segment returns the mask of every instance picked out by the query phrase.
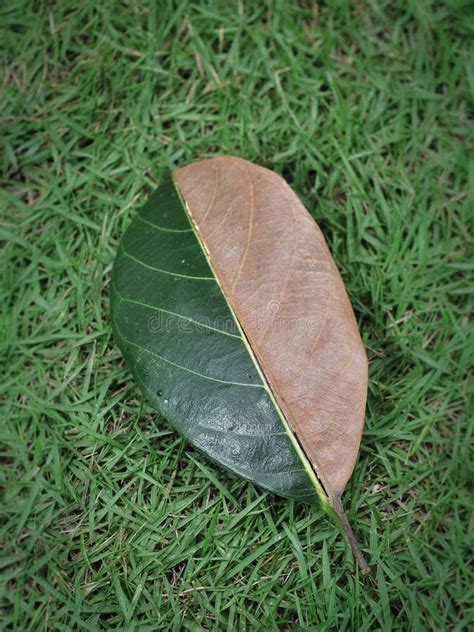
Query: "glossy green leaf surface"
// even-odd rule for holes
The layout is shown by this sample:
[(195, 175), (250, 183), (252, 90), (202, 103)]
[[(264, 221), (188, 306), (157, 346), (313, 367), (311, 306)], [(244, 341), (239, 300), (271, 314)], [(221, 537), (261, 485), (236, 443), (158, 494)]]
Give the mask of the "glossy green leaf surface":
[(220, 465), (274, 493), (308, 502), (316, 502), (316, 487), (295, 442), (287, 428), (247, 343), (214, 275), (172, 179), (167, 179), (152, 195), (133, 220), (121, 241), (113, 270), (111, 296), (112, 319), (115, 337), (128, 366), (146, 397), (167, 420), (194, 446)]

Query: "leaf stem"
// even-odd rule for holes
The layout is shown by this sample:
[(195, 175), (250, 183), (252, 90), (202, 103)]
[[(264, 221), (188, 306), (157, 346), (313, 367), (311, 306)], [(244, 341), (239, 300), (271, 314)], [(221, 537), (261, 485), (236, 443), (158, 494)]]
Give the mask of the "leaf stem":
[(330, 505), (331, 505), (341, 522), (343, 527), (344, 532), (349, 543), (350, 547), (362, 573), (367, 574), (371, 571), (356, 540), (349, 522), (343, 508), (341, 501), (339, 497), (331, 494), (329, 498)]

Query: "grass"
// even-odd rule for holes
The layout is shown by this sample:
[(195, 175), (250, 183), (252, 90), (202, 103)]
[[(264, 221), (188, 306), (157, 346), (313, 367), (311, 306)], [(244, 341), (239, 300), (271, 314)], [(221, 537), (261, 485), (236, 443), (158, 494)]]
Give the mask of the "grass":
[[(0, 235), (1, 456), (1, 628), (8, 630), (402, 630), (467, 630), (473, 627), (472, 518), (472, 471), (469, 448), (473, 417), (468, 378), (473, 342), (468, 320), (473, 264), (469, 256), (472, 207), (468, 194), (468, 151), (473, 143), (468, 91), (474, 84), (467, 47), (472, 25), (467, 2), (333, 2), (162, 2), (32, 2), (11, 0), (1, 8), (3, 154)], [(346, 510), (373, 569), (368, 577), (359, 575), (337, 528), (320, 512), (273, 497), (217, 469), (183, 442), (141, 399), (112, 339), (108, 309), (108, 282), (118, 242), (136, 209), (166, 169), (223, 153), (240, 155), (283, 174), (317, 219), (342, 272), (360, 323), (370, 360), (370, 393), (359, 462), (345, 495)]]

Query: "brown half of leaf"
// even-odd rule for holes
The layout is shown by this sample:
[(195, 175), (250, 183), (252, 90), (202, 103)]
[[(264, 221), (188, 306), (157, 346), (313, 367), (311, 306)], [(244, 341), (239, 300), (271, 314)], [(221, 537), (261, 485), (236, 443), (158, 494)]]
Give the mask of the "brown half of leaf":
[(330, 504), (342, 520), (353, 549), (363, 570), (367, 569), (343, 512), (340, 497), (355, 465), (363, 427), (367, 388), (367, 359), (350, 302), (342, 280), (318, 226), (286, 182), (273, 172), (236, 157), (220, 157), (194, 163), (174, 172), (174, 179), (182, 195), (226, 297), (235, 313), (288, 424), (296, 436), (327, 495)]

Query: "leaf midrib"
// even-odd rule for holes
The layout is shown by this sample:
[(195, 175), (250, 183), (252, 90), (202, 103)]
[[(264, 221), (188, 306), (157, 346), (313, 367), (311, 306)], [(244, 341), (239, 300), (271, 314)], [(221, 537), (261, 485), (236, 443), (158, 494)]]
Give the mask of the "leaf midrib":
[(291, 429), (284, 415), (264, 374), (243, 328), (226, 294), (218, 276), (215, 271), (211, 261), (210, 254), (201, 235), (186, 201), (183, 197), (173, 177), (172, 178), (174, 187), (184, 209), (189, 223), (203, 252), (204, 255), (224, 298), (238, 328), (249, 355), (260, 378), (263, 387), (267, 393), (281, 421), (286, 433), (318, 495), (323, 506), (326, 510), (330, 505), (328, 496), (311, 462), (306, 455), (304, 449), (295, 433)]

